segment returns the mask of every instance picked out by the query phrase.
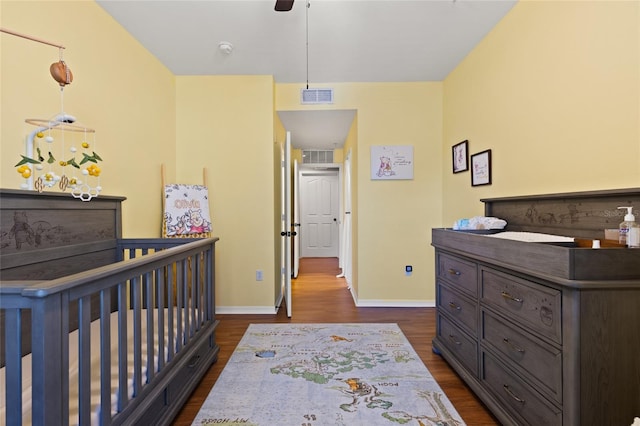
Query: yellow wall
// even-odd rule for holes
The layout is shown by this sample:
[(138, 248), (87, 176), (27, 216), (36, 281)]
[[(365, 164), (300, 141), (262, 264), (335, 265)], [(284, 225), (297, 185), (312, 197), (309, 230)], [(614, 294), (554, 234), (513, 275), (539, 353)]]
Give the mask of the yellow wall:
[(0, 25), (4, 28), (64, 45), (63, 57), (75, 76), (73, 82), (65, 88), (62, 103), (59, 87), (49, 74), (49, 65), (60, 58), (57, 48), (0, 32), (0, 158), (0, 187), (18, 189), (22, 181), (13, 166), (21, 158), (25, 136), (35, 128), (23, 122), (27, 118), (49, 119), (63, 111), (76, 117), (78, 124), (95, 129), (96, 152), (103, 158), (101, 178), (102, 194), (128, 197), (123, 206), (123, 230), (126, 237), (159, 236), (161, 219), (161, 192), (160, 165), (166, 163), (169, 174), (173, 173), (175, 146), (175, 77), (93, 1), (56, 2), (16, 1), (3, 0), (0, 4)]
[[(484, 209), (478, 199), (489, 197), (633, 187), (638, 187), (640, 179), (640, 3), (636, 1), (546, 2), (520, 1), (484, 40), (444, 81), (444, 142), (442, 162), (445, 166), (443, 176), (444, 226), (451, 226), (456, 219), (482, 214)], [(493, 166), (493, 185), (471, 188), (469, 173), (451, 174), (451, 145), (468, 138), (471, 153), (492, 148)]]
[[(64, 111), (76, 116), (81, 124), (97, 129), (96, 140), (103, 160), (102, 194), (127, 196), (123, 209), (125, 237), (159, 236), (161, 215), (159, 164), (166, 164), (168, 180), (201, 182), (202, 168), (208, 168), (214, 231), (221, 239), (217, 256), (217, 305), (228, 308), (271, 310), (278, 276), (276, 231), (277, 217), (277, 146), (285, 137), (274, 110), (354, 109), (358, 112), (343, 153), (353, 150), (353, 285), (359, 305), (425, 304), (434, 301), (433, 251), (429, 244), (431, 227), (450, 226), (455, 219), (483, 213), (479, 198), (639, 186), (640, 178), (640, 6), (638, 2), (520, 2), (443, 82), (333, 84), (336, 103), (329, 106), (299, 106), (299, 84), (274, 84), (272, 76), (175, 77), (93, 1), (0, 2), (0, 26), (64, 44), (64, 57), (74, 73), (74, 82), (65, 89)], [(0, 33), (0, 187), (17, 189), (21, 182), (14, 168), (29, 130), (24, 118), (53, 116), (60, 111), (59, 88), (49, 75), (49, 64), (58, 60), (58, 49)], [(370, 146), (411, 144), (414, 148), (414, 179), (407, 181), (371, 181), (370, 176)], [(493, 149), (493, 185), (471, 188), (469, 173), (451, 173), (451, 145), (468, 138), (471, 152)], [(263, 269), (265, 281), (255, 281), (255, 269)], [(411, 278), (403, 275), (406, 264), (415, 266)]]
[[(357, 243), (357, 259), (354, 263), (358, 304), (364, 306), (369, 304), (398, 305), (431, 302), (435, 299), (433, 284), (433, 252), (429, 245), (431, 228), (441, 223), (442, 129), (442, 84), (435, 82), (413, 83), (344, 83), (331, 85), (335, 90), (335, 104), (321, 108), (357, 109), (357, 155), (354, 170), (357, 198)], [(370, 147), (380, 145), (410, 145), (414, 147), (414, 179), (403, 181), (371, 181), (370, 176)], [(276, 84), (276, 109), (281, 110), (305, 110), (299, 103), (299, 84)], [(405, 277), (404, 265), (412, 265), (415, 271), (411, 277)]]
[[(203, 166), (207, 168), (210, 201), (214, 234), (220, 238), (217, 248), (217, 272), (216, 305), (226, 310), (269, 307), (273, 313), (273, 290), (275, 285), (274, 254), (275, 243), (274, 216), (277, 212), (274, 203), (274, 153), (273, 78), (269, 76), (178, 76), (176, 80), (177, 142), (180, 149), (176, 152), (177, 176), (184, 182), (199, 182)], [(256, 270), (263, 270), (264, 281), (256, 281)]]

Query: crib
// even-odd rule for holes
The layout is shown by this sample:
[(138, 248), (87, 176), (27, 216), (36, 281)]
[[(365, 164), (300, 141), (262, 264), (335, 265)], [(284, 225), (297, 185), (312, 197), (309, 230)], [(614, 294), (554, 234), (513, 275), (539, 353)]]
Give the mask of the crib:
[(216, 326), (214, 292), (216, 238), (192, 239), (123, 239), (121, 235), (121, 205), (125, 198), (100, 196), (87, 203), (77, 200), (66, 194), (0, 189), (0, 374), (1, 386), (0, 397), (1, 425), (69, 425), (170, 424), (211, 364), (217, 360), (219, 349), (215, 337)]

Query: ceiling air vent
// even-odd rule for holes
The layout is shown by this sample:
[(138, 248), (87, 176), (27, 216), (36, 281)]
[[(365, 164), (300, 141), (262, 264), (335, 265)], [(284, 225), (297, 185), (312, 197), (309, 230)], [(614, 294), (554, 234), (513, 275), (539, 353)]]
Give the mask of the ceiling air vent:
[(329, 88), (320, 88), (318, 89), (301, 89), (301, 104), (333, 104), (333, 89)]
[(302, 150), (303, 158), (303, 164), (333, 164), (333, 150)]

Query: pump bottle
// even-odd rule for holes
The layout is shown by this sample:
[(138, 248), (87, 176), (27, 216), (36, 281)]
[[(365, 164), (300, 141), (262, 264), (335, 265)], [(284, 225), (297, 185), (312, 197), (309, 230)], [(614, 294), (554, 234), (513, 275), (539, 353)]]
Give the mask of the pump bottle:
[(632, 212), (633, 207), (629, 206), (623, 207), (618, 207), (618, 209), (627, 209), (627, 212), (624, 217), (624, 221), (620, 223), (619, 228), (619, 243), (634, 248), (640, 248), (640, 227), (635, 221), (635, 217)]

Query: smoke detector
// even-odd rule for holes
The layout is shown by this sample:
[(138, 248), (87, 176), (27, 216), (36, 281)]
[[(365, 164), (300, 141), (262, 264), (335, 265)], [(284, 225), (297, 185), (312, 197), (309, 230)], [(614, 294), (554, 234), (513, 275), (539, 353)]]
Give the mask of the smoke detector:
[(219, 50), (223, 53), (227, 55), (232, 53), (233, 49), (233, 45), (229, 42), (225, 41), (223, 41), (218, 44), (218, 46)]

